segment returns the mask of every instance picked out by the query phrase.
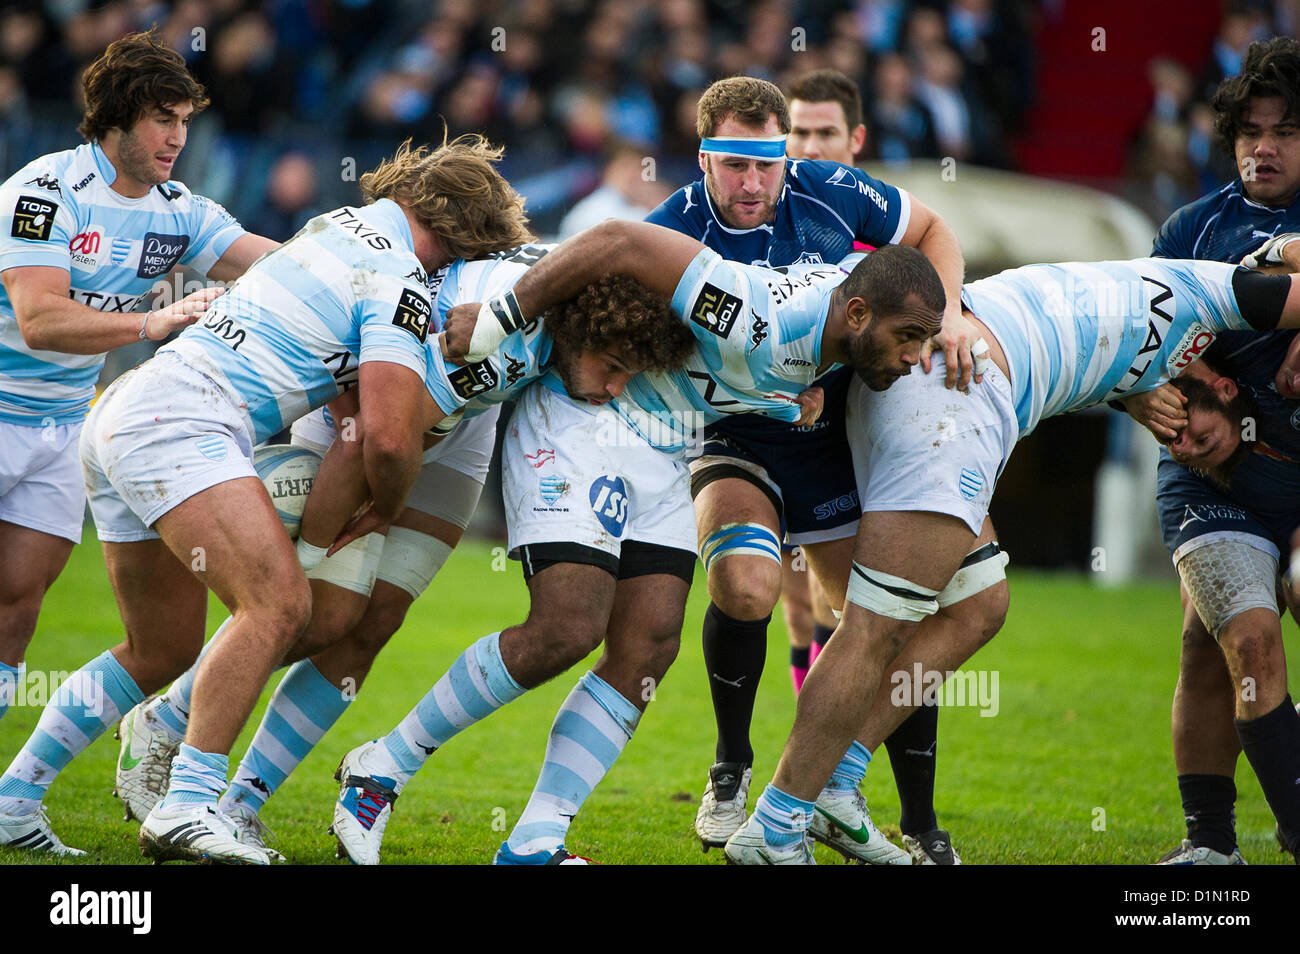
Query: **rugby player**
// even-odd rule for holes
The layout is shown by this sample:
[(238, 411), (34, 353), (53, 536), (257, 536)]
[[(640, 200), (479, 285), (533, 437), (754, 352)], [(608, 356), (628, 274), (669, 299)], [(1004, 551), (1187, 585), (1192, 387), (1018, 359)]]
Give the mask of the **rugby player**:
[[(703, 455), (690, 463), (700, 551), (708, 577), (711, 602), (704, 617), (703, 648), (718, 729), (717, 749), (694, 826), (704, 848), (719, 846), (743, 824), (754, 758), (748, 730), (767, 651), (766, 629), (782, 585), (781, 539), (800, 546), (810, 568), (822, 582), (846, 575), (858, 513), (851, 464), (840, 415), (851, 372), (843, 368), (817, 383), (826, 393), (826, 415), (806, 429), (752, 415), (727, 416), (707, 429)], [(776, 268), (802, 262), (839, 262), (858, 243), (911, 245), (932, 260), (949, 294), (943, 322), (952, 359), (950, 384), (968, 385), (970, 332), (958, 308), (963, 261), (955, 236), (942, 220), (912, 196), (839, 162), (786, 158), (785, 138), (791, 131), (791, 115), (780, 89), (765, 81), (741, 76), (717, 81), (702, 94), (696, 111), (703, 178), (679, 190), (646, 219), (687, 234), (734, 261)], [(843, 842), (860, 861), (908, 864), (911, 859), (879, 833), (854, 789), (862, 821), (851, 829), (864, 837)], [(905, 798), (906, 834), (946, 848), (947, 834), (938, 832), (925, 781), (902, 789), (918, 796)], [(805, 94), (824, 101), (812, 107), (812, 122), (822, 122), (826, 106), (861, 114), (856, 91), (846, 77), (813, 77)], [(919, 732), (910, 732), (894, 751), (901, 765), (909, 761), (902, 751), (933, 752), (934, 730), (923, 713)], [(921, 774), (933, 779), (932, 760), (923, 754)], [(966, 354), (957, 382), (959, 344)]]
[[(1257, 745), (1247, 734), (1268, 734), (1269, 719), (1243, 730), (1243, 725), (1276, 711), (1285, 694), (1285, 679), (1278, 683), (1278, 664), (1284, 660), (1275, 584), (1279, 552), (1286, 552), (1284, 501), (1293, 500), (1290, 470), (1265, 454), (1252, 455), (1243, 467), (1242, 484), (1251, 490), (1243, 494), (1176, 465), (1168, 450), (1162, 450), (1158, 473), (1158, 498), (1162, 533), (1178, 568), (1183, 615), (1179, 676), (1170, 722), (1187, 838), (1160, 861), (1166, 864), (1225, 864), (1240, 861), (1235, 832), (1235, 765), (1243, 744)], [(1213, 100), (1220, 143), (1233, 154), (1241, 174), (1236, 181), (1174, 212), (1158, 232), (1152, 255), (1158, 257), (1239, 262), (1269, 236), (1300, 230), (1300, 41), (1284, 36), (1251, 44), (1238, 74), (1222, 83)], [(1230, 378), (1248, 375), (1258, 396), (1276, 370), (1278, 391), (1263, 403), (1267, 413), (1287, 414), (1271, 398), (1297, 396), (1280, 367), (1289, 336), (1243, 342), (1224, 353), (1222, 372)], [(1128, 411), (1166, 444), (1186, 427), (1185, 399), (1169, 386), (1124, 403)], [(1253, 701), (1241, 698), (1232, 671), (1249, 669), (1268, 684)], [(1241, 587), (1225, 587), (1209, 567), (1231, 567), (1241, 578)], [(1289, 422), (1260, 444), (1286, 451)]]
[[(697, 348), (680, 371), (632, 377), (610, 408), (592, 411), (543, 386), (527, 391), (512, 422), (504, 453), (511, 550), (523, 560), (532, 602), (526, 623), (489, 635), (472, 646), (392, 733), (345, 756), (333, 828), (355, 862), (375, 863), (394, 799), (430, 754), (460, 731), (580, 660), (604, 640), (605, 654), (568, 697), (553, 725), (542, 772), (524, 812), (493, 860), (505, 864), (556, 864), (582, 861), (564, 847), (569, 826), (590, 792), (617, 759), (675, 656), (694, 562), (692, 515), (682, 454), (692, 422), (758, 409), (791, 422), (800, 418), (802, 392), (834, 364), (849, 364), (884, 388), (919, 361), (922, 344), (939, 330), (944, 290), (932, 265), (916, 250), (892, 247), (868, 258), (849, 277), (835, 266), (795, 266), (785, 273), (729, 263), (691, 238), (644, 223), (606, 222), (563, 243), (506, 293), (488, 302), (457, 329), (457, 313), (450, 315), (447, 352), (473, 360), (495, 348), (502, 335), (608, 272), (630, 276), (671, 304), (693, 333)], [(888, 269), (901, 277), (890, 289), (877, 276)], [(768, 290), (775, 282), (786, 283), (779, 301)], [(577, 308), (601, 308), (603, 303), (578, 301)], [(873, 307), (878, 317), (874, 325), (864, 318)]]
[(0, 186), (0, 495), (0, 718), (11, 703), (44, 596), (81, 538), (85, 499), (76, 446), (106, 351), (144, 339), (160, 340), (196, 320), (219, 288), (205, 289), (155, 311), (134, 311), (152, 287), (178, 264), (188, 264), (215, 280), (232, 281), (275, 242), (246, 232), (219, 206), (169, 178), (185, 144), (191, 119), (208, 104), (204, 89), (186, 69), (183, 59), (151, 33), (126, 35), (109, 46), (81, 77), (85, 106), (79, 130), (88, 142), (75, 149), (43, 156), (26, 165)]
[[(95, 406), (82, 439), (82, 465), (109, 575), (125, 622), (128, 640), (71, 675), (43, 713), (34, 734), (0, 780), (0, 828), (4, 842), (70, 852), (52, 833), (40, 805), (57, 772), (123, 713), (191, 666), (202, 644), (208, 587), (233, 611), (225, 632), (203, 661), (194, 683), (185, 740), (173, 762), (168, 793), (146, 817), (140, 834), (141, 849), (152, 858), (268, 863), (267, 851), (239, 842), (235, 828), (216, 806), (226, 786), (227, 754), (272, 669), (301, 634), (311, 615), (311, 593), (304, 570), (251, 463), (252, 447), (353, 385), (359, 392), (358, 438), (373, 510), (389, 521), (398, 516), (419, 469), (424, 423), (435, 407), (426, 385), (430, 309), (426, 273), (452, 260), (451, 237), (472, 222), (481, 233), (513, 236), (520, 226), (522, 202), (492, 167), (500, 154), (476, 143), (411, 150), (408, 144), (361, 180), (369, 205), (319, 215), (289, 242), (262, 258), (191, 328), (139, 368), (118, 379)], [(449, 172), (459, 189), (445, 194), (436, 187)], [(434, 224), (456, 223), (449, 235), (434, 231)]]
[[(990, 346), (992, 364), (982, 386), (957, 400), (930, 376), (912, 376), (879, 395), (856, 385), (851, 389), (847, 417), (863, 512), (844, 616), (800, 696), (795, 724), (775, 776), (746, 825), (727, 844), (728, 859), (738, 863), (809, 863), (806, 832), (818, 797), (832, 775), (856, 770), (861, 756), (849, 742), (868, 751), (905, 715), (905, 708), (889, 704), (888, 672), (955, 671), (980, 645), (944, 628), (918, 625), (980, 581), (988, 561), (962, 566), (983, 527), (993, 487), (1017, 440), (1044, 418), (1153, 388), (1184, 363), (1200, 332), (1300, 327), (1300, 292), (1289, 275), (1269, 275), (1218, 263), (1141, 259), (1137, 261), (1025, 266), (965, 286), (962, 301)], [(1300, 717), (1287, 706), (1290, 717), (1272, 739), (1300, 752)], [(1197, 464), (1218, 464), (1223, 442), (1192, 449)]]

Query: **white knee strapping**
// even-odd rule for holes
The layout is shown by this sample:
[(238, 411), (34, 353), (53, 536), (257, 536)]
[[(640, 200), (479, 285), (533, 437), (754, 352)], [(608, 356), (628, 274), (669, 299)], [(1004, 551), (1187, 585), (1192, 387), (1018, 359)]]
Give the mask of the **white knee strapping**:
[(968, 555), (968, 560), (988, 549), (988, 553), (968, 564), (964, 563), (937, 597), (937, 603), (940, 608), (946, 607), (976, 594), (1006, 579), (1005, 568), (1009, 561), (1009, 555), (995, 543), (991, 543)]
[(848, 600), (878, 615), (906, 621), (919, 621), (938, 612), (937, 591), (889, 574), (863, 567), (855, 561), (852, 565), (847, 592)]
[(453, 548), (444, 542), (430, 535), (404, 527), (392, 527), (389, 532), (377, 573), (377, 578), (398, 587), (415, 599), (421, 595), (449, 557)]
[(309, 580), (317, 580), (333, 584), (368, 597), (372, 591), (382, 552), (387, 548), (383, 534), (371, 533), (350, 543), (332, 556), (325, 558), (306, 574)]
[(1214, 638), (1218, 638), (1223, 627), (1237, 615), (1249, 609), (1262, 608), (1277, 612), (1276, 587), (1277, 561), (1272, 555), (1241, 541), (1221, 539), (1196, 548), (1179, 559), (1177, 567), (1182, 582), (1203, 623)]

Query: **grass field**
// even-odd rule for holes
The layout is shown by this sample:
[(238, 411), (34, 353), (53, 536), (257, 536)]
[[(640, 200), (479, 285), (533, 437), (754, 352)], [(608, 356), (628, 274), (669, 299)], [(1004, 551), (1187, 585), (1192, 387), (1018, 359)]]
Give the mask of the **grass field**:
[[(966, 667), (999, 673), (999, 712), (987, 719), (975, 708), (950, 708), (941, 713), (936, 804), (966, 863), (1146, 864), (1176, 844), (1184, 833), (1169, 741), (1169, 709), (1177, 668), (1179, 621), (1177, 590), (1170, 585), (1144, 585), (1103, 593), (1081, 578), (1012, 573), (1012, 606), (1004, 631)], [(459, 549), (378, 661), (355, 704), (267, 806), (263, 817), (279, 836), (276, 846), (297, 864), (335, 864), (333, 839), (325, 833), (337, 787), (330, 776), (344, 751), (391, 728), (471, 640), (523, 618), (527, 595), (516, 565), (494, 573), (492, 552), (481, 543)], [(698, 571), (679, 657), (624, 755), (573, 824), (568, 848), (604, 863), (722, 864), (720, 851), (703, 855), (690, 829), (715, 742), (712, 715), (700, 654), (699, 633), (706, 597)], [(552, 717), (582, 669), (575, 669), (450, 741), (403, 792), (384, 844), (385, 863), (486, 863), (522, 809), (536, 778)], [(120, 639), (120, 622), (93, 535), (89, 534), (48, 597), (28, 663), (29, 671), (73, 670)], [(75, 761), (53, 786), (47, 804), (56, 831), (67, 843), (89, 850), (89, 863), (141, 864), (134, 824), (125, 823), (111, 791), (117, 747), (109, 733)], [(785, 635), (779, 621), (772, 626), (768, 666), (754, 722), (756, 773), (750, 803), (770, 777), (794, 716)], [(1245, 759), (1238, 770), (1238, 828), (1242, 852), (1251, 864), (1280, 863), (1271, 816)], [(863, 786), (878, 824), (896, 837), (897, 799), (883, 747)], [(0, 719), (0, 757), (6, 764), (32, 730), (40, 709), (19, 706)], [(258, 710), (235, 750), (232, 769), (261, 716)], [(1293, 623), (1284, 625), (1292, 660), (1300, 646)], [(0, 851), (0, 864), (44, 860)], [(836, 862), (839, 856), (818, 847), (819, 862)]]

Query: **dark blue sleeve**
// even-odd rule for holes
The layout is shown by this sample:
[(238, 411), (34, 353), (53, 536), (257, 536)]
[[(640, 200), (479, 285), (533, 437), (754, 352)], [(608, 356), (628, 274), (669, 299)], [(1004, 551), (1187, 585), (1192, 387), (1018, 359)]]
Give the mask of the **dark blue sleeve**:
[(681, 210), (686, 206), (686, 190), (698, 188), (696, 182), (674, 193), (646, 216), (644, 221), (661, 226), (698, 238), (699, 230)]
[(1194, 247), (1208, 209), (1205, 197), (1186, 205), (1174, 211), (1160, 228), (1153, 243), (1152, 257), (1179, 259), (1192, 259), (1197, 258)]
[(863, 170), (828, 161), (803, 160), (791, 172), (791, 178), (806, 192), (827, 205), (852, 229), (855, 240), (875, 246), (898, 243), (906, 230), (910, 216), (910, 199), (898, 189), (871, 176)]

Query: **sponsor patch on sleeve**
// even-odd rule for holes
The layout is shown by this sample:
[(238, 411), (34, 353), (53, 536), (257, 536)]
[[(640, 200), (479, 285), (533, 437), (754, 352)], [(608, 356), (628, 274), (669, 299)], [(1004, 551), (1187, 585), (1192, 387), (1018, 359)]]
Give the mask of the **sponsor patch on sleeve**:
[(431, 314), (431, 307), (428, 300), (410, 289), (403, 289), (392, 321), (394, 325), (412, 334), (422, 343), (426, 342)]
[(59, 205), (47, 199), (24, 195), (20, 195), (15, 205), (11, 230), (11, 237), (37, 241), (47, 241), (50, 237)]
[(487, 359), (452, 371), (446, 376), (454, 393), (464, 400), (468, 401), (479, 395), (493, 390), (499, 382), (499, 375)]
[(726, 338), (741, 311), (743, 303), (740, 299), (706, 282), (696, 299), (690, 315), (690, 320), (720, 337)]

